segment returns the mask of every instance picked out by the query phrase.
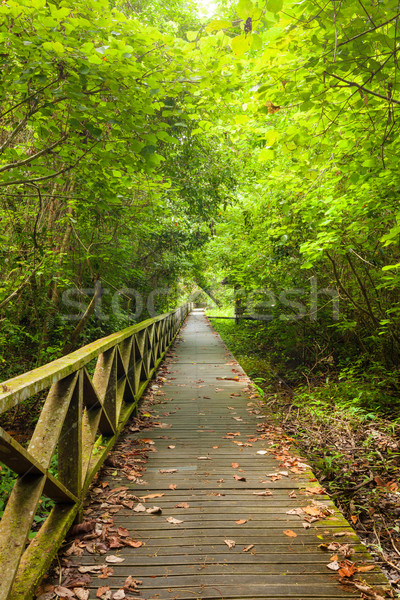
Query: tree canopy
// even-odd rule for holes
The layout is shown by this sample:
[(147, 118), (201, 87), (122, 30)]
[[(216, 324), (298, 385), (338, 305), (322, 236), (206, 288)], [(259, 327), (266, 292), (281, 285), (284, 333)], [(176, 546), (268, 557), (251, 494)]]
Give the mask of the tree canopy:
[[(177, 301), (177, 281), (184, 296), (195, 283), (207, 288), (224, 278), (262, 302), (261, 288), (299, 303), (269, 306), (277, 319), (304, 333), (304, 321), (315, 337), (334, 348), (343, 340), (350, 347), (361, 347), (384, 364), (397, 364), (399, 345), (399, 154), (398, 1), (383, 2), (292, 0), (221, 2), (214, 18), (200, 18), (195, 3), (178, 0), (174, 3), (97, 0), (7, 0), (0, 5), (0, 117), (1, 284), (0, 295), (4, 375), (47, 359), (107, 332), (120, 328), (136, 300), (124, 289), (135, 289), (145, 296), (157, 288), (170, 290), (157, 296), (157, 308), (166, 309)], [(109, 307), (115, 292), (120, 293), (122, 312), (111, 311), (107, 319), (88, 318), (77, 331), (76, 322), (66, 319), (65, 297), (90, 303), (98, 281), (102, 286), (102, 304)], [(308, 293), (311, 285), (335, 290), (340, 300), (340, 318), (332, 319), (332, 296), (322, 298), (316, 324)], [(18, 359), (10, 366), (9, 354), (15, 353)], [(69, 297), (70, 288), (82, 290)], [(289, 316), (300, 315), (302, 324)]]

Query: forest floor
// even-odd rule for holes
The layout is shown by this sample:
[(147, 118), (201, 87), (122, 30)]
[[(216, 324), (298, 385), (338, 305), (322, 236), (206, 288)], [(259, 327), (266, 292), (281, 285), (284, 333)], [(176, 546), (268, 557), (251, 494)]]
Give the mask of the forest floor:
[(296, 386), (291, 380), (289, 385), (283, 377), (282, 362), (278, 369), (266, 355), (257, 351), (253, 336), (249, 345), (249, 332), (252, 326), (246, 325), (237, 327), (231, 322), (212, 320), (214, 326), (241, 366), (253, 380), (268, 409), (287, 435), (291, 436), (323, 486), (385, 572), (396, 593), (400, 595), (400, 423), (379, 414), (377, 410), (365, 410), (357, 400), (360, 395), (357, 389), (353, 391), (354, 402), (338, 401), (338, 394), (347, 382), (328, 383), (315, 376), (307, 376)]

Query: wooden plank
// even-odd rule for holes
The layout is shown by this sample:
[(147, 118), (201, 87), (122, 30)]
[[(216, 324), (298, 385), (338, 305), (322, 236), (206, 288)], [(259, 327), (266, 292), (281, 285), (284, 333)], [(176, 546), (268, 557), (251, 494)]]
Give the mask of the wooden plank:
[[(139, 589), (147, 600), (200, 598), (232, 600), (257, 599), (320, 600), (354, 597), (351, 590), (345, 590), (326, 566), (331, 556), (317, 547), (323, 542), (337, 541), (352, 548), (357, 562), (369, 562), (371, 558), (351, 528), (326, 495), (306, 495), (305, 488), (319, 486), (308, 469), (273, 482), (266, 474), (286, 469), (273, 456), (256, 454), (259, 449), (269, 449), (269, 441), (260, 439), (250, 447), (240, 447), (224, 437), (227, 431), (241, 431), (238, 440), (246, 441), (247, 436), (257, 436), (257, 417), (248, 413), (245, 376), (238, 382), (216, 379), (222, 375), (231, 377), (231, 358), (222, 347), (210, 354), (222, 363), (216, 368), (202, 372), (188, 357), (200, 357), (199, 346), (209, 344), (215, 349), (220, 343), (202, 319), (192, 316), (185, 330), (183, 343), (177, 344), (172, 365), (167, 370), (162, 399), (169, 402), (149, 409), (153, 419), (168, 424), (167, 428), (141, 431), (138, 435), (128, 434), (125, 439), (136, 445), (141, 438), (154, 440), (143, 477), (145, 484), (139, 485), (126, 479), (121, 469), (106, 468), (100, 481), (109, 483), (108, 490), (122, 486), (139, 497), (155, 492), (165, 495), (146, 501), (145, 506), (159, 505), (163, 515), (140, 513), (124, 508), (115, 513), (112, 506), (102, 506), (100, 512), (106, 519), (108, 510), (115, 528), (125, 527), (131, 536), (144, 542), (141, 548), (110, 549), (109, 553), (120, 555), (125, 561), (113, 565), (114, 574), (105, 581), (94, 577), (90, 598), (95, 598), (97, 586), (110, 585), (113, 592), (121, 587), (128, 574), (143, 581)], [(292, 508), (310, 505), (316, 499), (336, 512), (332, 516), (314, 523), (306, 531), (299, 516), (286, 514)], [(104, 564), (105, 557), (86, 554), (73, 560), (80, 565)], [(386, 583), (379, 570), (375, 570), (364, 578), (374, 584)], [(230, 551), (224, 542), (225, 538), (235, 540), (236, 546)], [(254, 492), (270, 489), (273, 496), (256, 496)], [(246, 475), (246, 483), (233, 480), (233, 474)], [(175, 526), (165, 519), (172, 516), (183, 521)], [(180, 509), (174, 505), (185, 500), (190, 508)], [(288, 537), (283, 531), (290, 529), (297, 537)], [(178, 469), (172, 473), (160, 473), (160, 469)], [(255, 546), (247, 553), (242, 551), (251, 543)], [(238, 526), (235, 521), (242, 518), (249, 520)], [(239, 469), (232, 469), (232, 462), (239, 462)], [(179, 486), (174, 490), (168, 489), (171, 482)], [(212, 460), (198, 460), (208, 454)], [(288, 496), (294, 489), (296, 498)]]

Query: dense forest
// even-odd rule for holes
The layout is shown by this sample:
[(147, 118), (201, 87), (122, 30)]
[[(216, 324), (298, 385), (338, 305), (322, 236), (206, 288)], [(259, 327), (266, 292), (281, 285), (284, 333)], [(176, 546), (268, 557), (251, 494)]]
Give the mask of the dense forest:
[(4, 0), (0, 5), (0, 236), (0, 368), (2, 381), (57, 358), (97, 338), (174, 307), (191, 297), (208, 303), (210, 317), (232, 317), (235, 311), (252, 319), (212, 321), (256, 383), (268, 406), (282, 418), (289, 432), (297, 435), (333, 494), (340, 487), (344, 509), (368, 528), (371, 515), (387, 511), (373, 542), (380, 557), (385, 536), (398, 562), (398, 500), (400, 366), (400, 135), (400, 0), (249, 0), (221, 1), (207, 18), (193, 1), (175, 0), (166, 4), (158, 0)]

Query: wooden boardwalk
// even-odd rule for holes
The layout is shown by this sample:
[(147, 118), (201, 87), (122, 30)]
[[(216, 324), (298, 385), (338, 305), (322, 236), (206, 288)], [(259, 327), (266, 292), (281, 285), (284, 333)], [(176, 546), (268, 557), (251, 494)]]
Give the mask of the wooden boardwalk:
[[(258, 400), (249, 396), (249, 381), (200, 311), (194, 311), (188, 319), (169, 359), (164, 384), (154, 393), (162, 402), (151, 407), (151, 413), (163, 426), (126, 435), (122, 445), (126, 452), (138, 448), (137, 439), (151, 440), (141, 444), (152, 450), (142, 476), (144, 483), (134, 483), (123, 476), (117, 467), (108, 468), (99, 478), (105, 487), (104, 498), (112, 489), (139, 496), (159, 495), (140, 502), (147, 509), (157, 505), (162, 511), (161, 515), (137, 511), (137, 502), (114, 508), (106, 502), (99, 506), (103, 524), (120, 535), (144, 542), (140, 547), (108, 548), (105, 554), (84, 552), (81, 556), (70, 556), (68, 560), (74, 567), (106, 565), (114, 570), (106, 579), (91, 573), (90, 598), (124, 598), (122, 588), (128, 575), (139, 581), (136, 593), (125, 590), (126, 597), (139, 597), (147, 600), (246, 599), (325, 599), (362, 598), (359, 589), (341, 584), (338, 573), (326, 566), (336, 560), (342, 567), (350, 548), (355, 551), (348, 562), (366, 566), (371, 562), (353, 531), (326, 495), (318, 495), (320, 486), (304, 463), (289, 450), (287, 441), (279, 442), (274, 428), (260, 418)], [(360, 578), (379, 589), (386, 581), (378, 570), (360, 573)], [(110, 555), (123, 561), (110, 563)]]

